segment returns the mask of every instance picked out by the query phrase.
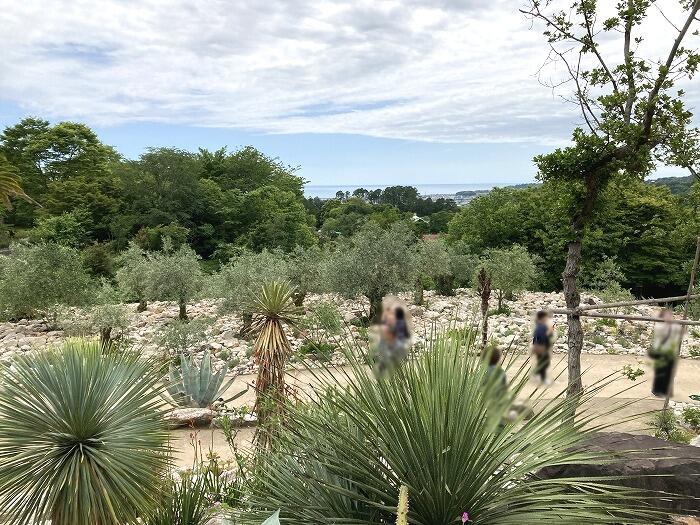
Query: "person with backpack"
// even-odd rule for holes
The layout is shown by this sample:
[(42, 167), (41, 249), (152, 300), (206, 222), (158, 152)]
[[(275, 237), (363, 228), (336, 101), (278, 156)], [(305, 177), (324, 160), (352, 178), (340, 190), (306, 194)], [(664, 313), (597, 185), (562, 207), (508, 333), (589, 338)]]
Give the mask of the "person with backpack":
[(551, 357), (550, 352), (553, 345), (554, 333), (554, 325), (548, 312), (541, 310), (536, 313), (535, 326), (532, 341), (532, 351), (536, 358), (536, 364), (533, 375), (536, 378), (544, 385), (551, 384), (546, 374), (551, 363)]

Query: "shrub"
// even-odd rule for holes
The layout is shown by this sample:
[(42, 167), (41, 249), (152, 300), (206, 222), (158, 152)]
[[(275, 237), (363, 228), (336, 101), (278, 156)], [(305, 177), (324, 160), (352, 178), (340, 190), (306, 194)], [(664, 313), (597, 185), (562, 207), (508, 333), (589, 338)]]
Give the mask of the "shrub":
[(93, 283), (83, 268), (80, 253), (75, 249), (55, 244), (24, 245), (16, 244), (11, 247), (10, 255), (4, 258), (0, 266), (0, 316), (13, 319), (43, 315), (56, 322), (61, 305), (78, 306), (87, 304), (91, 296)]
[(50, 216), (36, 220), (36, 225), (33, 229), (29, 231), (28, 236), (31, 241), (37, 243), (48, 243), (57, 244), (74, 248), (79, 248), (87, 243), (88, 233), (84, 225), (85, 222), (89, 222), (90, 218), (84, 213), (76, 212), (65, 212), (60, 215)]
[(148, 513), (143, 521), (144, 525), (203, 525), (207, 517), (210, 504), (204, 476), (191, 472), (185, 472), (180, 474), (171, 474), (163, 485), (157, 505), (154, 510)]
[(679, 443), (686, 444), (690, 442), (691, 436), (679, 427), (673, 410), (662, 410), (653, 414), (650, 424), (655, 437), (669, 441)]
[(316, 343), (326, 342), (329, 335), (336, 335), (341, 332), (343, 319), (338, 308), (334, 304), (326, 302), (321, 302), (314, 306), (306, 317), (301, 319), (300, 324), (303, 328), (308, 329), (310, 333), (310, 339)]
[(158, 343), (168, 356), (170, 360), (174, 359), (178, 359), (178, 356), (188, 354), (207, 338), (207, 330), (211, 324), (212, 320), (208, 318), (197, 318), (187, 321), (179, 319), (174, 319), (162, 328), (158, 337)]
[(598, 326), (611, 327), (615, 327), (617, 326), (617, 322), (613, 319), (607, 318), (598, 318), (600, 319), (596, 319), (595, 324)]
[(279, 435), (278, 450), (258, 455), (259, 472), (248, 499), (253, 511), (238, 517), (243, 524), (255, 524), (279, 507), (287, 525), (345, 522), (359, 524), (395, 523), (400, 486), (408, 486), (410, 503), (409, 522), (445, 525), (457, 522), (466, 511), (474, 523), (487, 525), (513, 523), (603, 524), (655, 522), (656, 517), (647, 514), (641, 493), (614, 485), (614, 479), (540, 479), (534, 474), (542, 468), (567, 463), (586, 463), (604, 460), (595, 453), (575, 451), (591, 435), (585, 423), (596, 415), (586, 412), (581, 423), (562, 424), (576, 407), (600, 394), (601, 384), (582, 395), (567, 399), (561, 393), (525, 422), (521, 416), (510, 422), (501, 418), (525, 387), (527, 370), (519, 370), (511, 382), (509, 390), (503, 391), (499, 374), (491, 374), (473, 347), (465, 349), (459, 340), (440, 338), (425, 352), (379, 380), (364, 363), (367, 358), (346, 350), (350, 371), (340, 379), (324, 373), (314, 376), (319, 383), (313, 399), (288, 406), (287, 426)]
[(82, 253), (83, 263), (86, 269), (93, 277), (112, 278), (114, 274), (114, 264), (113, 257), (107, 245), (95, 243), (85, 248)]
[(55, 525), (117, 525), (132, 523), (153, 506), (169, 461), (166, 447), (168, 436), (160, 410), (160, 376), (155, 365), (130, 352), (102, 354), (99, 344), (71, 341), (58, 348), (17, 358), (13, 366), (0, 368), (0, 504), (4, 517), (13, 523), (44, 522), (50, 520)]
[(633, 366), (628, 364), (623, 367), (621, 373), (628, 379), (632, 381), (636, 381), (638, 377), (642, 377), (645, 373), (643, 369), (639, 367), (634, 368)]
[(695, 430), (700, 430), (700, 408), (696, 407), (685, 407), (682, 412), (683, 419), (689, 426)]
[(303, 344), (298, 351), (301, 356), (306, 357), (312, 357), (320, 361), (330, 361), (333, 353), (337, 348), (335, 345), (325, 342), (316, 342), (310, 341)]

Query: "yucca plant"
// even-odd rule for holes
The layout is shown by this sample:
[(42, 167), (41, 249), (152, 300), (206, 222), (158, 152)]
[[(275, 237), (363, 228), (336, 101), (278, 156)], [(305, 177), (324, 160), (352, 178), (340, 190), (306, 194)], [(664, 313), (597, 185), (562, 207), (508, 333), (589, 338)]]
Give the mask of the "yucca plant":
[(210, 505), (208, 499), (204, 477), (191, 472), (185, 472), (179, 475), (174, 474), (168, 478), (163, 486), (162, 495), (156, 508), (143, 519), (144, 525), (203, 525), (208, 517)]
[[(371, 525), (395, 523), (404, 508), (405, 497), (411, 499), (406, 521), (415, 525), (443, 525), (466, 522), (475, 525), (505, 525), (545, 523), (568, 524), (657, 524), (659, 516), (643, 508), (643, 495), (620, 486), (617, 479), (542, 479), (536, 474), (544, 467), (566, 464), (608, 461), (595, 452), (582, 452), (576, 447), (601, 426), (594, 424), (600, 413), (590, 413), (588, 401), (600, 391), (604, 383), (581, 395), (567, 399), (562, 391), (553, 399), (540, 399), (537, 392), (530, 401), (539, 405), (534, 417), (504, 418), (527, 382), (527, 366), (507, 370), (512, 379), (509, 390), (504, 393), (499, 374), (493, 374), (477, 353), (473, 339), (456, 337), (437, 337), (420, 356), (383, 378), (376, 378), (358, 351), (345, 353), (350, 366), (331, 374), (309, 370), (315, 377), (315, 395), (288, 407), (288, 422), (278, 438), (276, 450), (258, 454), (259, 474), (248, 502), (258, 511), (240, 516), (241, 523), (253, 525), (276, 508), (282, 509), (285, 525), (354, 523)], [(578, 417), (572, 421), (569, 415), (578, 408)]]
[[(184, 354), (181, 355), (179, 368), (170, 363), (166, 387), (172, 403), (179, 406), (204, 408), (211, 406), (214, 402), (222, 397), (235, 380), (235, 376), (226, 381), (228, 366), (224, 363), (217, 372), (212, 368), (210, 351), (205, 351), (200, 364), (196, 363), (194, 355), (188, 359)], [(224, 400), (224, 403), (232, 401), (247, 393), (246, 389)]]
[(252, 317), (251, 331), (257, 335), (254, 347), (254, 360), (258, 367), (256, 383), (256, 404), (255, 409), (260, 426), (257, 436), (258, 445), (263, 448), (271, 446), (273, 437), (281, 419), (286, 399), (285, 384), (285, 366), (291, 350), (289, 341), (284, 331), (284, 325), (293, 325), (297, 322), (301, 309), (294, 304), (294, 288), (289, 283), (281, 281), (271, 281), (263, 284), (259, 292), (252, 295), (248, 310)]
[(71, 340), (57, 348), (17, 358), (10, 366), (0, 369), (0, 514), (7, 524), (16, 525), (50, 522), (54, 525), (121, 525), (134, 523), (139, 516), (151, 509), (169, 463), (168, 436), (160, 407), (160, 375), (156, 365), (129, 352), (103, 354), (99, 343)]

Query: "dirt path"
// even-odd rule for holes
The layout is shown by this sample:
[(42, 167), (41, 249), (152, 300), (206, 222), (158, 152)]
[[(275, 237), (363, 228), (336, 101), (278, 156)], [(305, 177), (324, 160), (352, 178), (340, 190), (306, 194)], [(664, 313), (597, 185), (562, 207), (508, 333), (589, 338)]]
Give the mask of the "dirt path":
[[(649, 362), (636, 356), (622, 355), (601, 355), (583, 354), (582, 359), (582, 368), (585, 372), (584, 377), (584, 385), (591, 385), (628, 365), (642, 368), (645, 374), (636, 381), (630, 381), (624, 378), (604, 388), (593, 402), (592, 408), (601, 414), (598, 423), (605, 424), (612, 424), (615, 430), (637, 433), (648, 433), (647, 418), (643, 418), (636, 421), (619, 423), (628, 416), (658, 410), (663, 407), (663, 400), (655, 398), (650, 394), (650, 385), (653, 372)], [(689, 394), (700, 394), (700, 360), (682, 359), (678, 370), (675, 383), (674, 400), (687, 402)], [(191, 429), (172, 431), (172, 446), (176, 452), (177, 462), (181, 467), (192, 465), (194, 458), (194, 449), (191, 443), (193, 438)], [(223, 457), (230, 457), (230, 450), (219, 430), (200, 429), (194, 437), (205, 451), (211, 449)], [(552, 361), (551, 376), (554, 382), (546, 389), (545, 397), (553, 397), (564, 390), (567, 384), (566, 365), (566, 355), (555, 354)], [(288, 383), (303, 391), (311, 391), (316, 381), (309, 370), (299, 370), (288, 373)], [(227, 394), (232, 395), (254, 380), (254, 375), (241, 376), (234, 383)], [(237, 441), (244, 447), (249, 445), (254, 429), (244, 429), (239, 432)], [(254, 399), (254, 393), (252, 389), (236, 401), (237, 406), (252, 406)], [(633, 405), (625, 407), (611, 415), (604, 414), (617, 403), (624, 404), (635, 400)], [(519, 356), (515, 360), (514, 366), (525, 364), (526, 356)], [(532, 383), (525, 388), (524, 395), (528, 394), (537, 387)], [(337, 374), (342, 373), (348, 369), (341, 369)]]

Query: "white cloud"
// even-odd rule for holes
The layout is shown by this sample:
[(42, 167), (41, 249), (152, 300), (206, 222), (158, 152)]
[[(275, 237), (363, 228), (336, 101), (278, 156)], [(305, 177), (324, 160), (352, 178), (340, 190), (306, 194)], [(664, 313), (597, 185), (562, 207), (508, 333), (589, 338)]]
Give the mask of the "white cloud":
[(258, 0), (210, 0), (195, 2), (180, 0), (25, 0), (6, 5), (0, 13), (0, 25), (4, 32), (0, 95), (34, 113), (106, 125), (137, 121), (155, 121), (193, 125), (231, 127), (277, 133), (356, 133), (374, 136), (445, 142), (521, 142), (556, 143), (566, 139), (579, 119), (576, 111), (538, 83), (535, 75), (547, 52), (542, 35), (517, 11), (518, 2), (509, 0), (294, 0), (262, 2)]

